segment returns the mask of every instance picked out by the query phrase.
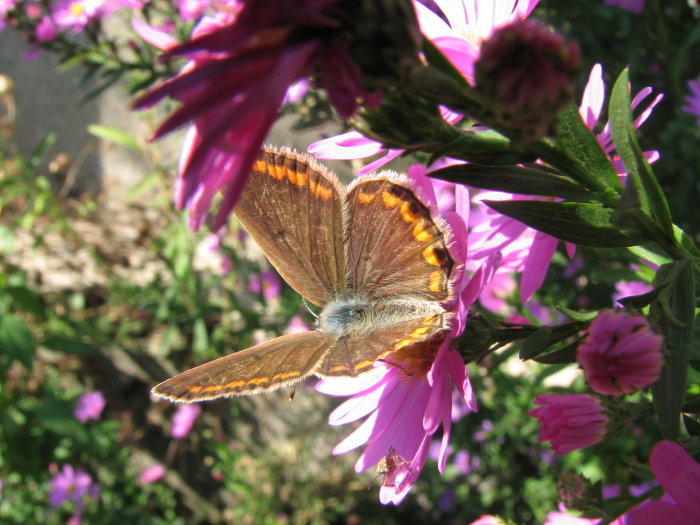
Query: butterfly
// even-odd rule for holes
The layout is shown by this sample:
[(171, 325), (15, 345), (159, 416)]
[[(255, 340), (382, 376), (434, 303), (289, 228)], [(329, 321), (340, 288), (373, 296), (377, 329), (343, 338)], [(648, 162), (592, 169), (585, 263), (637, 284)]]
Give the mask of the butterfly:
[(194, 402), (230, 396), (260, 393), (295, 384), (314, 374), (322, 378), (355, 376), (372, 369), (375, 362), (408, 345), (424, 342), (448, 330), (451, 315), (442, 305), (452, 297), (455, 261), (449, 250), (451, 232), (448, 227), (417, 194), (408, 178), (398, 174), (385, 172), (358, 177), (347, 187), (342, 186), (336, 175), (309, 156), (286, 148), (264, 147), (253, 165), (250, 177), (234, 210), (234, 214), (287, 283), (307, 301), (321, 307), (316, 330), (282, 336), (190, 369), (154, 387), (152, 391), (155, 395), (177, 402)]

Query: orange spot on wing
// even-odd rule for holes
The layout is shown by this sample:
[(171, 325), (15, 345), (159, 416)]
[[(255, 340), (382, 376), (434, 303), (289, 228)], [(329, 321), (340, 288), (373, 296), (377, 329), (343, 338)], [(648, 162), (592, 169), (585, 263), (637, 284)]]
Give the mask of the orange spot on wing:
[(260, 160), (255, 161), (252, 167), (253, 172), (257, 172), (266, 173), (268, 170), (268, 165), (264, 160), (258, 159)]
[(270, 378), (268, 377), (259, 377), (248, 380), (245, 385), (253, 385), (258, 386), (256, 385), (266, 384), (270, 382)]
[(424, 221), (420, 221), (415, 223), (412, 233), (415, 239), (419, 242), (426, 243), (432, 241), (433, 237), (431, 233), (426, 230)]
[(441, 266), (441, 263), (439, 259), (436, 254), (433, 246), (429, 246), (423, 250), (422, 255), (424, 259), (429, 265), (434, 266)]
[(190, 392), (197, 393), (202, 391), (203, 387), (199, 385), (190, 385), (185, 388)]
[(362, 369), (370, 367), (373, 365), (374, 361), (369, 360), (365, 360), (359, 362), (354, 365), (354, 371), (358, 371)]
[(359, 192), (358, 195), (358, 201), (362, 204), (369, 204), (374, 201), (375, 197), (376, 199), (376, 194), (367, 193), (363, 192)]
[(297, 377), (301, 375), (301, 371), (293, 371), (289, 372), (285, 372), (276, 374), (272, 377), (272, 381), (284, 380), (287, 379)]
[(308, 179), (308, 175), (307, 173), (290, 170), (287, 173), (287, 177), (292, 184), (300, 187), (305, 185)]
[(385, 206), (389, 208), (392, 208), (397, 206), (403, 202), (399, 197), (397, 197), (386, 191), (382, 191), (382, 199)]
[(438, 270), (431, 272), (429, 279), (430, 279), (429, 288), (431, 292), (436, 293), (440, 293), (444, 291), (444, 287), (445, 277), (444, 273)]
[(409, 202), (403, 202), (400, 208), (400, 214), (402, 218), (405, 222), (410, 223), (414, 222), (420, 217), (411, 211), (411, 206)]
[(309, 185), (311, 192), (318, 197), (324, 200), (327, 200), (331, 198), (333, 194), (333, 188), (325, 186), (310, 179)]
[(235, 380), (225, 385), (225, 388), (230, 389), (238, 389), (244, 387), (246, 383), (245, 381), (237, 380)]
[(347, 371), (350, 369), (345, 365), (336, 365), (329, 370), (332, 372), (338, 372)]

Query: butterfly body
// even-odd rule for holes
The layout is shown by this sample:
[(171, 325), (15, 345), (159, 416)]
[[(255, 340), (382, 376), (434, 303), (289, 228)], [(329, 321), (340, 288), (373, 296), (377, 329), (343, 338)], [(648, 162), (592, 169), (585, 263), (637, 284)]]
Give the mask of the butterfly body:
[(340, 184), (335, 175), (309, 157), (286, 149), (264, 148), (254, 166), (250, 179), (234, 211), (240, 221), (284, 279), (308, 301), (322, 307), (317, 330), (283, 336), (191, 369), (153, 388), (155, 394), (174, 401), (192, 402), (233, 395), (258, 393), (297, 383), (313, 374), (320, 377), (355, 376), (371, 369), (375, 361), (407, 345), (420, 344), (449, 329), (449, 316), (442, 304), (451, 299), (454, 261), (449, 251), (449, 230), (439, 217), (434, 217), (404, 176), (388, 173), (359, 177), (346, 189)]

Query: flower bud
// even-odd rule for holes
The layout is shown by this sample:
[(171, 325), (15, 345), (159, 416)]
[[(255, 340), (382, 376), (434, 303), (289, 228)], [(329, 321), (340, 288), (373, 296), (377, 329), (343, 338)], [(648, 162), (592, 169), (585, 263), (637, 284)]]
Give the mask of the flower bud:
[(482, 44), (480, 56), (475, 65), (476, 89), (491, 121), (486, 123), (514, 132), (511, 136), (528, 141), (535, 140), (545, 135), (559, 112), (573, 96), (575, 78), (580, 66), (578, 44), (568, 41), (538, 21), (520, 20), (495, 31), (490, 39)]
[(663, 338), (653, 331), (647, 319), (641, 315), (631, 314), (623, 310), (608, 310), (599, 314), (590, 325), (585, 341), (578, 347), (577, 358), (582, 367), (589, 385), (595, 392), (606, 395), (619, 395), (630, 394), (651, 385), (659, 378), (663, 365)]
[(577, 449), (588, 447), (601, 441), (606, 434), (609, 420), (605, 413), (602, 403), (594, 396), (582, 394), (546, 394), (537, 396), (534, 403), (541, 406), (528, 412), (529, 416), (539, 419), (541, 429), (537, 441), (550, 441), (555, 454), (564, 454)]

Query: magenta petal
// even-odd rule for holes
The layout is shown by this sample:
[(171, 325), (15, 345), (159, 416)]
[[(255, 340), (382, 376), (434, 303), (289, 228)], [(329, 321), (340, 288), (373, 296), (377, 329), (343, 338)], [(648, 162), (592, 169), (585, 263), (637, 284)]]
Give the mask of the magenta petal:
[(626, 525), (656, 525), (668, 523), (675, 525), (698, 525), (698, 516), (692, 514), (680, 507), (671, 503), (662, 501), (652, 501), (646, 504), (643, 504), (631, 510), (625, 515), (626, 521)]
[(537, 289), (542, 285), (551, 261), (553, 255), (560, 240), (539, 232), (537, 233), (530, 249), (530, 253), (526, 261), (521, 280), (521, 298), (523, 302), (528, 301)]
[(323, 379), (316, 384), (315, 390), (326, 395), (337, 396), (351, 396), (356, 395), (375, 386), (389, 370), (386, 366), (376, 366), (373, 369), (356, 377), (342, 377)]
[(700, 466), (681, 446), (669, 441), (662, 441), (655, 446), (651, 453), (650, 462), (653, 471), (657, 479), (664, 489), (679, 505), (693, 514), (696, 518), (700, 518)]
[(332, 449), (332, 455), (340, 455), (359, 447), (365, 444), (373, 434), (375, 423), (378, 416), (376, 410), (354, 431)]
[(367, 391), (364, 395), (352, 397), (336, 408), (329, 416), (329, 424), (334, 426), (346, 424), (357, 420), (367, 415), (376, 409), (384, 393), (387, 383), (383, 381), (374, 388)]

